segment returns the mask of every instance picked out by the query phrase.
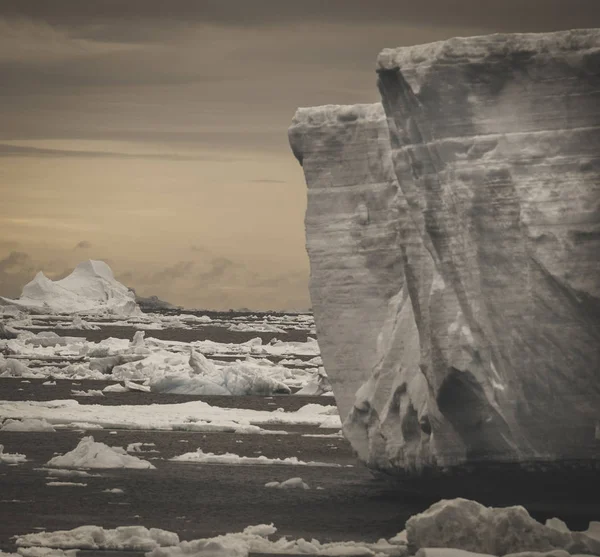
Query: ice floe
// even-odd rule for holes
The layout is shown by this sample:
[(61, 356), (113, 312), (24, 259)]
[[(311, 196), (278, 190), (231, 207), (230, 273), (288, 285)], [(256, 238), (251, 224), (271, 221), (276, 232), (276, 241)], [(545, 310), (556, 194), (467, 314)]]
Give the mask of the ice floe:
[(16, 545), (20, 547), (43, 547), (61, 549), (70, 549), (138, 551), (149, 551), (162, 546), (176, 546), (179, 542), (178, 534), (155, 528), (148, 529), (142, 526), (122, 526), (115, 529), (105, 529), (101, 527), (91, 525), (63, 531), (34, 533), (21, 536), (17, 538)]
[(54, 432), (56, 431), (53, 426), (44, 419), (28, 418), (18, 420), (10, 419), (11, 418), (5, 420), (0, 427), (0, 431), (10, 431), (29, 432), (33, 431), (38, 432)]
[(124, 449), (117, 447), (109, 447), (103, 443), (95, 442), (92, 436), (83, 437), (75, 449), (62, 455), (53, 458), (45, 465), (50, 467), (69, 468), (99, 468), (103, 469), (110, 468), (154, 469), (155, 467), (148, 461), (127, 454)]
[(197, 451), (187, 453), (168, 459), (177, 462), (191, 462), (205, 464), (219, 464), (236, 465), (241, 464), (276, 465), (324, 466), (329, 467), (340, 467), (340, 464), (311, 461), (302, 461), (296, 457), (276, 458), (268, 458), (263, 455), (256, 457), (250, 457), (242, 456), (232, 453), (217, 454), (209, 452), (205, 452), (198, 448)]
[(210, 538), (180, 542), (177, 534), (157, 529), (147, 529), (141, 526), (125, 526), (112, 530), (106, 529), (96, 526), (84, 526), (68, 531), (44, 532), (24, 535), (17, 538), (17, 545), (20, 549), (34, 547), (38, 548), (45, 547), (61, 549), (132, 550), (147, 551), (147, 557), (181, 557), (185, 556), (228, 557), (246, 557), (251, 553), (306, 554), (334, 557), (366, 556), (399, 557), (406, 555), (405, 546), (392, 544), (383, 539), (375, 543), (347, 541), (341, 542), (322, 543), (315, 539), (310, 540), (281, 538), (271, 541), (278, 529), (271, 524), (260, 524), (246, 527), (242, 532), (231, 533)]
[(275, 481), (266, 483), (265, 487), (269, 488), (286, 489), (301, 489), (306, 490), (311, 489), (309, 485), (303, 481), (301, 477), (294, 477), (287, 480), (280, 482)]
[(15, 419), (32, 418), (45, 419), (55, 427), (89, 429), (94, 427), (143, 430), (170, 430), (207, 431), (211, 428), (224, 427), (242, 431), (250, 426), (273, 425), (300, 425), (324, 427), (340, 430), (341, 424), (336, 407), (330, 405), (308, 404), (294, 412), (274, 411), (266, 411), (217, 407), (201, 401), (196, 401), (174, 404), (129, 405), (109, 406), (90, 404), (81, 404), (77, 401), (68, 399), (49, 401), (0, 401), (0, 416)]
[(22, 463), (27, 461), (27, 457), (23, 454), (17, 453), (4, 453), (4, 445), (0, 444), (0, 462), (5, 464), (14, 465)]

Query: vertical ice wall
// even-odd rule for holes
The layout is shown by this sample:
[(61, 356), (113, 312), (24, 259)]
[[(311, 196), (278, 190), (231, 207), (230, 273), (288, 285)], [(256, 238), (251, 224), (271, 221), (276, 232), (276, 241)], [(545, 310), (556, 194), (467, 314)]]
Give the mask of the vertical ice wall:
[(311, 293), (323, 356), (345, 423), (345, 431), (362, 460), (380, 471), (417, 473), (467, 462), (599, 459), (600, 399), (600, 32), (596, 29), (536, 35), (491, 35), (383, 51), (378, 60), (379, 84), (387, 122), (377, 106), (301, 108), (290, 131), (291, 146), (303, 167), (310, 192), (306, 223), (311, 272)]

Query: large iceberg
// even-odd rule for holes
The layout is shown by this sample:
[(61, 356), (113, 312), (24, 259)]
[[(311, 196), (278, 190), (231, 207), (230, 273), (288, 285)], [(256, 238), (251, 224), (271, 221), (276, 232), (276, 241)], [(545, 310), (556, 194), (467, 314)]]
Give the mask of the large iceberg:
[(42, 313), (57, 313), (72, 314), (76, 313), (93, 314), (103, 314), (120, 317), (126, 317), (134, 315), (140, 315), (141, 311), (135, 299), (135, 294), (128, 288), (116, 280), (110, 267), (104, 261), (88, 260), (77, 265), (71, 274), (60, 280), (54, 281), (45, 276), (43, 272), (38, 272), (34, 279), (24, 286), (21, 296), (16, 300), (0, 297), (0, 305), (11, 305), (27, 311)]
[(600, 121), (600, 30), (578, 30), (546, 34), (495, 35), (454, 39), (421, 46), (383, 50), (377, 63), (382, 104), (304, 108), (296, 112), (289, 134), (292, 150), (302, 165), (308, 187), (306, 222), (307, 248), (311, 264), (310, 289), (322, 356), (344, 423), (344, 431), (361, 460), (374, 469), (402, 477), (422, 477), (469, 464), (496, 462), (534, 465), (592, 463), (592, 469), (600, 462)]

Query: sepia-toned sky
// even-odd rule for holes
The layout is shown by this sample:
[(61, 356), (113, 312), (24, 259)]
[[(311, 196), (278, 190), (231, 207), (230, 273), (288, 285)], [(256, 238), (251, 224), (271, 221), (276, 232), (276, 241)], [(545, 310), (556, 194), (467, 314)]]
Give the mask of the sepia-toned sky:
[(305, 186), (301, 169), (289, 150), (286, 131), (297, 106), (378, 101), (373, 63), (381, 48), (417, 44), (451, 37), (499, 32), (530, 32), (600, 26), (600, 0), (201, 0), (1, 0), (0, 11), (0, 295), (15, 297), (39, 269), (53, 278), (65, 276), (77, 262), (90, 258), (107, 260), (120, 280), (144, 295), (153, 295), (189, 308), (307, 308), (309, 267), (304, 245)]

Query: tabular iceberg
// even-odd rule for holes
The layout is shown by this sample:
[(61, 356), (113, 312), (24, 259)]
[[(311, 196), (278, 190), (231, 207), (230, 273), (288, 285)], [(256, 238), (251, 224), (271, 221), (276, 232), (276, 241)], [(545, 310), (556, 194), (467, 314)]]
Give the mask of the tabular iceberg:
[(291, 148), (302, 165), (308, 186), (307, 248), (311, 264), (310, 288), (322, 357), (344, 421), (344, 431), (360, 458), (374, 469), (400, 476), (416, 476), (474, 463), (600, 462), (600, 30), (576, 30), (549, 34), (495, 35), (453, 39), (427, 45), (381, 51), (377, 64), (382, 104), (298, 109), (289, 132)]
[(141, 311), (135, 300), (135, 294), (128, 288), (116, 280), (110, 267), (104, 261), (88, 260), (77, 265), (71, 274), (61, 280), (53, 281), (45, 276), (43, 272), (38, 272), (34, 279), (24, 286), (21, 296), (16, 300), (0, 297), (0, 305), (12, 305), (28, 311), (43, 313), (64, 313), (107, 314), (113, 316), (126, 317), (134, 315), (140, 315)]

